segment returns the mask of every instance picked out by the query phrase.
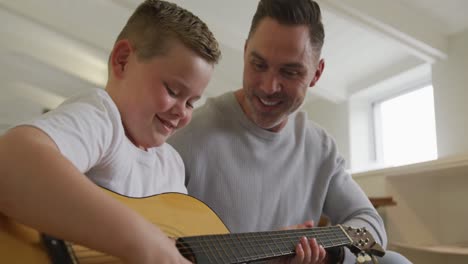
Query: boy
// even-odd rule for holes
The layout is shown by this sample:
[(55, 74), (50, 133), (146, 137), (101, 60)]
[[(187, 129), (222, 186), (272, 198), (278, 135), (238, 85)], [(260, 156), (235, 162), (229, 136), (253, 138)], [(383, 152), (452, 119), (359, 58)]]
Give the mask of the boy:
[(189, 263), (179, 253), (171, 240), (159, 229), (103, 192), (95, 183), (118, 193), (129, 196), (145, 196), (163, 192), (186, 192), (184, 185), (184, 168), (181, 158), (174, 149), (165, 143), (167, 138), (190, 121), (194, 103), (201, 95), (209, 81), (220, 54), (217, 42), (205, 24), (190, 12), (170, 3), (154, 0), (147, 0), (137, 8), (118, 37), (109, 58), (109, 78), (105, 90), (97, 90), (68, 100), (58, 108), (32, 121), (12, 129), (0, 138), (0, 212), (45, 233), (78, 243), (118, 257), (128, 263)]

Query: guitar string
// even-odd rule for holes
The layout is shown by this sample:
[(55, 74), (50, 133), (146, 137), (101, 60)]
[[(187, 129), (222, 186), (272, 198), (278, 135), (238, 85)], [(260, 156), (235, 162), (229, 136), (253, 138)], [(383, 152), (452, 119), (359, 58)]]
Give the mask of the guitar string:
[[(193, 256), (197, 257), (204, 256), (209, 259), (213, 259), (217, 260), (220, 259), (224, 262), (227, 258), (231, 263), (233, 259), (233, 262), (239, 263), (249, 261), (259, 260), (272, 257), (278, 257), (292, 255), (294, 254), (294, 249), (287, 251), (280, 250), (280, 251), (275, 253), (272, 249), (266, 251), (258, 249), (260, 246), (252, 248), (250, 253), (244, 246), (244, 249), (235, 251), (231, 247), (227, 247), (223, 246), (219, 248), (215, 244), (214, 248), (209, 246), (207, 250), (204, 246), (200, 249), (196, 250), (189, 248), (179, 248), (180, 254), (188, 258)], [(86, 261), (91, 259), (94, 264), (97, 259), (101, 258), (100, 263), (122, 263), (118, 260), (112, 260), (103, 262), (102, 258), (111, 257), (102, 253), (98, 252), (98, 255), (92, 256), (87, 256), (85, 257), (76, 252), (77, 257), (81, 264), (90, 263)], [(230, 252), (227, 252), (226, 249), (229, 249)], [(252, 254), (252, 251), (256, 253)], [(214, 263), (218, 263), (215, 260)]]
[(249, 234), (251, 236), (256, 236), (253, 240), (257, 242), (263, 243), (263, 245), (273, 245), (276, 243), (268, 241), (275, 240), (289, 240), (294, 239), (295, 245), (299, 238), (303, 236), (309, 237), (315, 237), (319, 243), (326, 247), (329, 241), (332, 247), (336, 243), (350, 243), (350, 240), (344, 235), (340, 233), (320, 232), (313, 232), (312, 236), (310, 230), (305, 230), (301, 232), (296, 232), (284, 234), (271, 232), (253, 233), (236, 234), (214, 235), (199, 236), (187, 237), (183, 237), (182, 240), (193, 239), (203, 240), (209, 242), (219, 242), (221, 238), (227, 241), (233, 243), (227, 245), (232, 245), (239, 244), (233, 239), (228, 237), (233, 237), (233, 235), (236, 235), (236, 239), (240, 238), (245, 239), (246, 234)]
[[(265, 239), (260, 239), (260, 243), (256, 243), (254, 247), (250, 247), (251, 251), (256, 251), (254, 252), (262, 251), (262, 253), (251, 254), (248, 247), (246, 247), (244, 243), (230, 243), (219, 239), (211, 239), (210, 242), (218, 242), (212, 246), (214, 246), (216, 252), (223, 252), (227, 248), (237, 248), (237, 253), (240, 252), (246, 255), (247, 252), (250, 256), (241, 259), (245, 261), (251, 258), (259, 259), (257, 257), (274, 256), (288, 255), (294, 253), (295, 243), (289, 240), (291, 246), (286, 248), (280, 248), (277, 243), (265, 243)], [(183, 248), (179, 247), (179, 251), (184, 255), (185, 254), (189, 255), (194, 253), (196, 255), (202, 253), (206, 254), (208, 252), (204, 246), (196, 246), (205, 241), (206, 240), (196, 241), (189, 241), (190, 246), (188, 247), (182, 244)], [(350, 244), (348, 239), (347, 241), (342, 241), (334, 242), (334, 246), (340, 246)], [(280, 251), (276, 250), (277, 254), (272, 248), (273, 244)], [(230, 257), (235, 256), (236, 252), (233, 252)], [(298, 237), (294, 237), (294, 241), (297, 241)], [(239, 248), (239, 244), (243, 245)], [(269, 248), (266, 251), (265, 248)], [(281, 242), (284, 244), (284, 241)], [(221, 249), (217, 248), (220, 247)]]
[[(263, 247), (265, 245), (259, 244), (251, 248), (251, 251), (257, 252), (253, 254), (248, 252), (247, 247), (243, 246), (245, 250), (242, 250), (235, 252), (230, 248), (233, 248), (225, 245), (219, 247), (216, 245), (207, 249), (203, 246), (199, 249), (193, 249), (193, 242), (192, 244), (192, 248), (179, 248), (180, 253), (185, 256), (191, 256), (192, 254), (196, 256), (202, 254), (209, 258), (209, 255), (214, 256), (216, 259), (221, 258), (222, 260), (235, 258), (236, 262), (241, 262), (249, 260), (257, 260), (268, 257), (274, 256), (276, 257), (294, 254), (294, 248), (286, 252), (280, 250), (280, 253), (275, 253), (270, 247), (271, 254), (259, 249), (259, 247)], [(94, 251), (99, 255), (91, 256), (85, 256), (81, 254), (87, 251), (93, 251), (91, 250), (83, 250), (82, 248), (81, 252), (76, 251), (76, 254), (80, 262), (84, 264), (87, 259), (92, 259), (96, 260), (96, 258), (111, 257), (100, 252)], [(231, 253), (226, 252), (226, 248), (230, 249)], [(237, 257), (236, 254), (240, 254), (244, 256)], [(200, 243), (205, 241), (197, 241), (194, 243)], [(115, 263), (113, 260), (108, 263)], [(218, 253), (218, 257), (213, 253)], [(262, 253), (258, 253), (258, 251), (263, 251)], [(247, 251), (248, 255), (245, 257)], [(102, 261), (98, 263), (103, 263)]]
[[(300, 232), (296, 232), (299, 230), (294, 230), (293, 233), (289, 232), (281, 231), (283, 233), (267, 232), (256, 232), (239, 234), (212, 235), (187, 237), (185, 238), (196, 239), (200, 241), (207, 242), (220, 242), (220, 238), (225, 240), (221, 242), (228, 242), (227, 246), (228, 245), (235, 245), (240, 244), (229, 237), (237, 236), (236, 238), (238, 241), (240, 236), (243, 240), (247, 234), (250, 236), (254, 236), (253, 241), (257, 242), (255, 246), (264, 245), (275, 245), (275, 242), (268, 242), (275, 239), (287, 240), (293, 238), (295, 243), (299, 237), (311, 235), (310, 229)], [(335, 245), (335, 243), (349, 243), (349, 239), (345, 236), (340, 233), (320, 232), (313, 232), (317, 240), (328, 240), (323, 243), (319, 243), (327, 247), (326, 242), (330, 241), (332, 244), (331, 246)], [(330, 235), (336, 236), (330, 239)], [(326, 238), (320, 237), (324, 235), (327, 236)], [(269, 238), (265, 238), (266, 235)], [(283, 234), (287, 234), (286, 236)]]
[[(201, 245), (201, 242), (214, 242), (215, 251), (221, 256), (220, 252), (224, 253), (225, 256), (236, 254), (232, 249), (230, 249), (231, 253), (226, 252), (226, 247), (230, 247), (237, 246), (236, 249), (244, 252), (253, 249), (252, 251), (257, 251), (259, 247), (263, 247), (268, 246), (274, 255), (274, 251), (271, 249), (271, 245), (275, 245), (280, 251), (282, 250), (276, 242), (271, 243), (270, 240), (279, 238), (284, 245), (284, 240), (293, 239), (296, 241), (303, 236), (309, 236), (312, 232), (317, 238), (321, 235), (328, 235), (341, 236), (347, 240), (336, 238), (331, 238), (327, 237), (328, 240), (334, 240), (331, 245), (344, 245), (349, 244), (349, 239), (344, 235), (342, 230), (336, 227), (328, 227), (326, 228), (319, 228), (323, 230), (318, 230), (318, 228), (301, 230), (289, 230), (266, 232), (257, 232), (238, 234), (217, 235), (213, 235), (194, 237), (186, 237), (185, 239), (190, 238), (192, 239), (190, 247), (178, 247), (181, 254), (198, 254), (203, 253), (207, 256), (207, 252), (213, 254), (213, 247), (208, 247), (209, 251), (206, 250), (205, 246)], [(242, 247), (238, 247), (240, 243), (237, 242), (232, 239), (227, 239), (231, 236), (236, 235), (239, 242), (246, 242), (239, 240), (240, 235), (244, 240), (246, 235), (253, 236), (260, 234), (264, 236), (269, 236), (268, 238), (262, 237), (254, 237), (255, 246), (249, 248), (248, 246), (242, 245)], [(293, 242), (288, 240), (293, 248), (286, 252), (281, 252), (278, 255), (294, 254), (295, 243), (291, 243)], [(256, 253), (250, 257), (263, 257), (268, 254), (264, 253), (260, 254)], [(81, 253), (92, 250), (80, 249)], [(94, 258), (104, 257), (101, 255), (96, 256), (91, 256), (90, 258), (96, 257)], [(198, 247), (193, 244), (200, 244)], [(220, 250), (217, 246), (223, 247)], [(80, 250), (74, 250), (78, 253)], [(83, 259), (82, 255), (79, 259)], [(253, 241), (250, 238), (249, 242)], [(338, 230), (339, 232), (334, 232)], [(239, 259), (243, 260), (244, 258)]]

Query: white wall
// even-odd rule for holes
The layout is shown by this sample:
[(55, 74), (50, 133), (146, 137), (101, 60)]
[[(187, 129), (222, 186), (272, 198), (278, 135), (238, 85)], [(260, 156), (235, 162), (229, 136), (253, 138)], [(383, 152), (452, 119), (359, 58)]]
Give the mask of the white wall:
[(468, 139), (467, 135), (468, 127), (468, 30), (449, 38), (449, 59), (436, 63), (433, 67), (433, 80), (435, 107), (437, 138), (439, 156), (443, 157), (461, 153), (468, 152)]
[(335, 140), (339, 150), (347, 162), (347, 167), (350, 168), (350, 148), (348, 114), (347, 103), (336, 104), (326, 100), (321, 99), (317, 97), (313, 97), (308, 99), (304, 105), (303, 108), (308, 114), (309, 119), (312, 120), (328, 131), (328, 133), (332, 135)]

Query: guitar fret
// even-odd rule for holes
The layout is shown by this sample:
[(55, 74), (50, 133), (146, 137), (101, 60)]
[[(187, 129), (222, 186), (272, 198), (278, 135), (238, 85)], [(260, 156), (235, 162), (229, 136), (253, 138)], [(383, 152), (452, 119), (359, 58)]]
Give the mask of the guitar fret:
[(237, 242), (238, 243), (234, 243), (235, 245), (237, 244), (238, 246), (239, 247), (235, 247), (240, 251), (238, 252), (244, 252), (244, 254), (238, 254), (241, 256), (240, 261), (244, 262), (248, 260), (251, 253), (249, 251), (246, 247), (242, 240), (240, 238), (239, 234), (234, 234), (234, 237)]
[[(222, 258), (217, 250), (214, 250), (212, 246), (207, 243), (207, 240), (203, 239), (200, 239), (201, 241), (205, 243), (207, 249), (209, 250), (207, 251), (203, 251), (207, 257), (210, 263), (219, 263), (218, 258), (219, 255), (219, 258), (220, 256), (222, 261)], [(210, 252), (214, 260), (213, 262), (209, 256), (208, 252)], [(218, 253), (218, 256), (217, 257), (216, 253)], [(209, 238), (209, 236), (206, 237)], [(199, 244), (202, 245), (202, 243)], [(203, 250), (203, 245), (202, 248)]]
[[(259, 243), (258, 238), (259, 237), (254, 237), (256, 236), (252, 233), (247, 233), (243, 236), (246, 237), (247, 242), (249, 243), (252, 249), (257, 250), (261, 253), (259, 255), (258, 253), (255, 255), (256, 259), (265, 258), (267, 255), (263, 247), (261, 247), (258, 245), (253, 244), (253, 242)], [(254, 239), (249, 239), (249, 235), (252, 238)]]
[(232, 240), (227, 239), (230, 237), (226, 236), (223, 236), (223, 242), (227, 247), (230, 251), (233, 258), (236, 263), (239, 263), (240, 261), (238, 257), (238, 252), (234, 252), (235, 247), (236, 249), (236, 244), (234, 243), (229, 243), (230, 241), (232, 242)]
[(281, 242), (283, 247), (285, 251), (284, 253), (290, 255), (288, 254), (294, 253), (295, 249), (295, 244), (291, 247), (289, 244), (285, 243), (285, 239), (282, 237), (281, 236), (278, 240)]
[(267, 233), (268, 236), (270, 240), (276, 247), (278, 249), (279, 255), (284, 255), (284, 254), (283, 250), (279, 247), (277, 243), (277, 239), (273, 237), (274, 236), (270, 233)]
[(282, 238), (280, 238), (280, 240), (283, 244), (284, 248), (286, 249), (288, 254), (290, 254), (295, 252), (295, 248), (296, 244), (294, 243), (293, 242), (292, 246), (285, 242), (285, 240), (282, 236)]
[(274, 251), (270, 245), (270, 242), (269, 244), (267, 240), (266, 246), (267, 245), (272, 254), (272, 256), (277, 256)]
[[(207, 249), (209, 250), (204, 250), (206, 257), (207, 256), (208, 259), (210, 263), (216, 263), (217, 261), (216, 262), (217, 257), (212, 247), (205, 241), (204, 240)], [(212, 261), (209, 255), (210, 255), (210, 254), (206, 254), (208, 252), (210, 252), (213, 258), (214, 258), (214, 261)], [(203, 247), (202, 248), (203, 250)]]
[(224, 259), (222, 258), (224, 260), (223, 263), (231, 263), (231, 259), (230, 261), (229, 256), (227, 253), (227, 252), (219, 239), (220, 236), (214, 236), (214, 239), (220, 247), (221, 249), (222, 250), (218, 250), (222, 253), (224, 253), (225, 258)]
[[(251, 233), (251, 236), (255, 236), (256, 237), (256, 241), (258, 245), (260, 245), (264, 243), (264, 241), (259, 234), (260, 233)], [(261, 246), (256, 247), (259, 248), (262, 250), (262, 254), (260, 256), (261, 258), (265, 258), (269, 256), (268, 251), (264, 246), (260, 247)]]

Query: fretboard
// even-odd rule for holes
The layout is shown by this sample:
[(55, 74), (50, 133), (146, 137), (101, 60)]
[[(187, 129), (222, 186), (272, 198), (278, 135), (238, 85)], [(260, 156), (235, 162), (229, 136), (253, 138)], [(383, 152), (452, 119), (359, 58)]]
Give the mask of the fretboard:
[(319, 244), (325, 248), (329, 248), (350, 245), (352, 241), (343, 230), (341, 226), (335, 226), (331, 227), (323, 227), (308, 229), (302, 229), (266, 232), (258, 232), (234, 234), (216, 235), (198, 236), (179, 238), (177, 242), (177, 246), (182, 255), (196, 263), (202, 264), (207, 263), (242, 263), (295, 254), (295, 248), (301, 237), (315, 238)]

